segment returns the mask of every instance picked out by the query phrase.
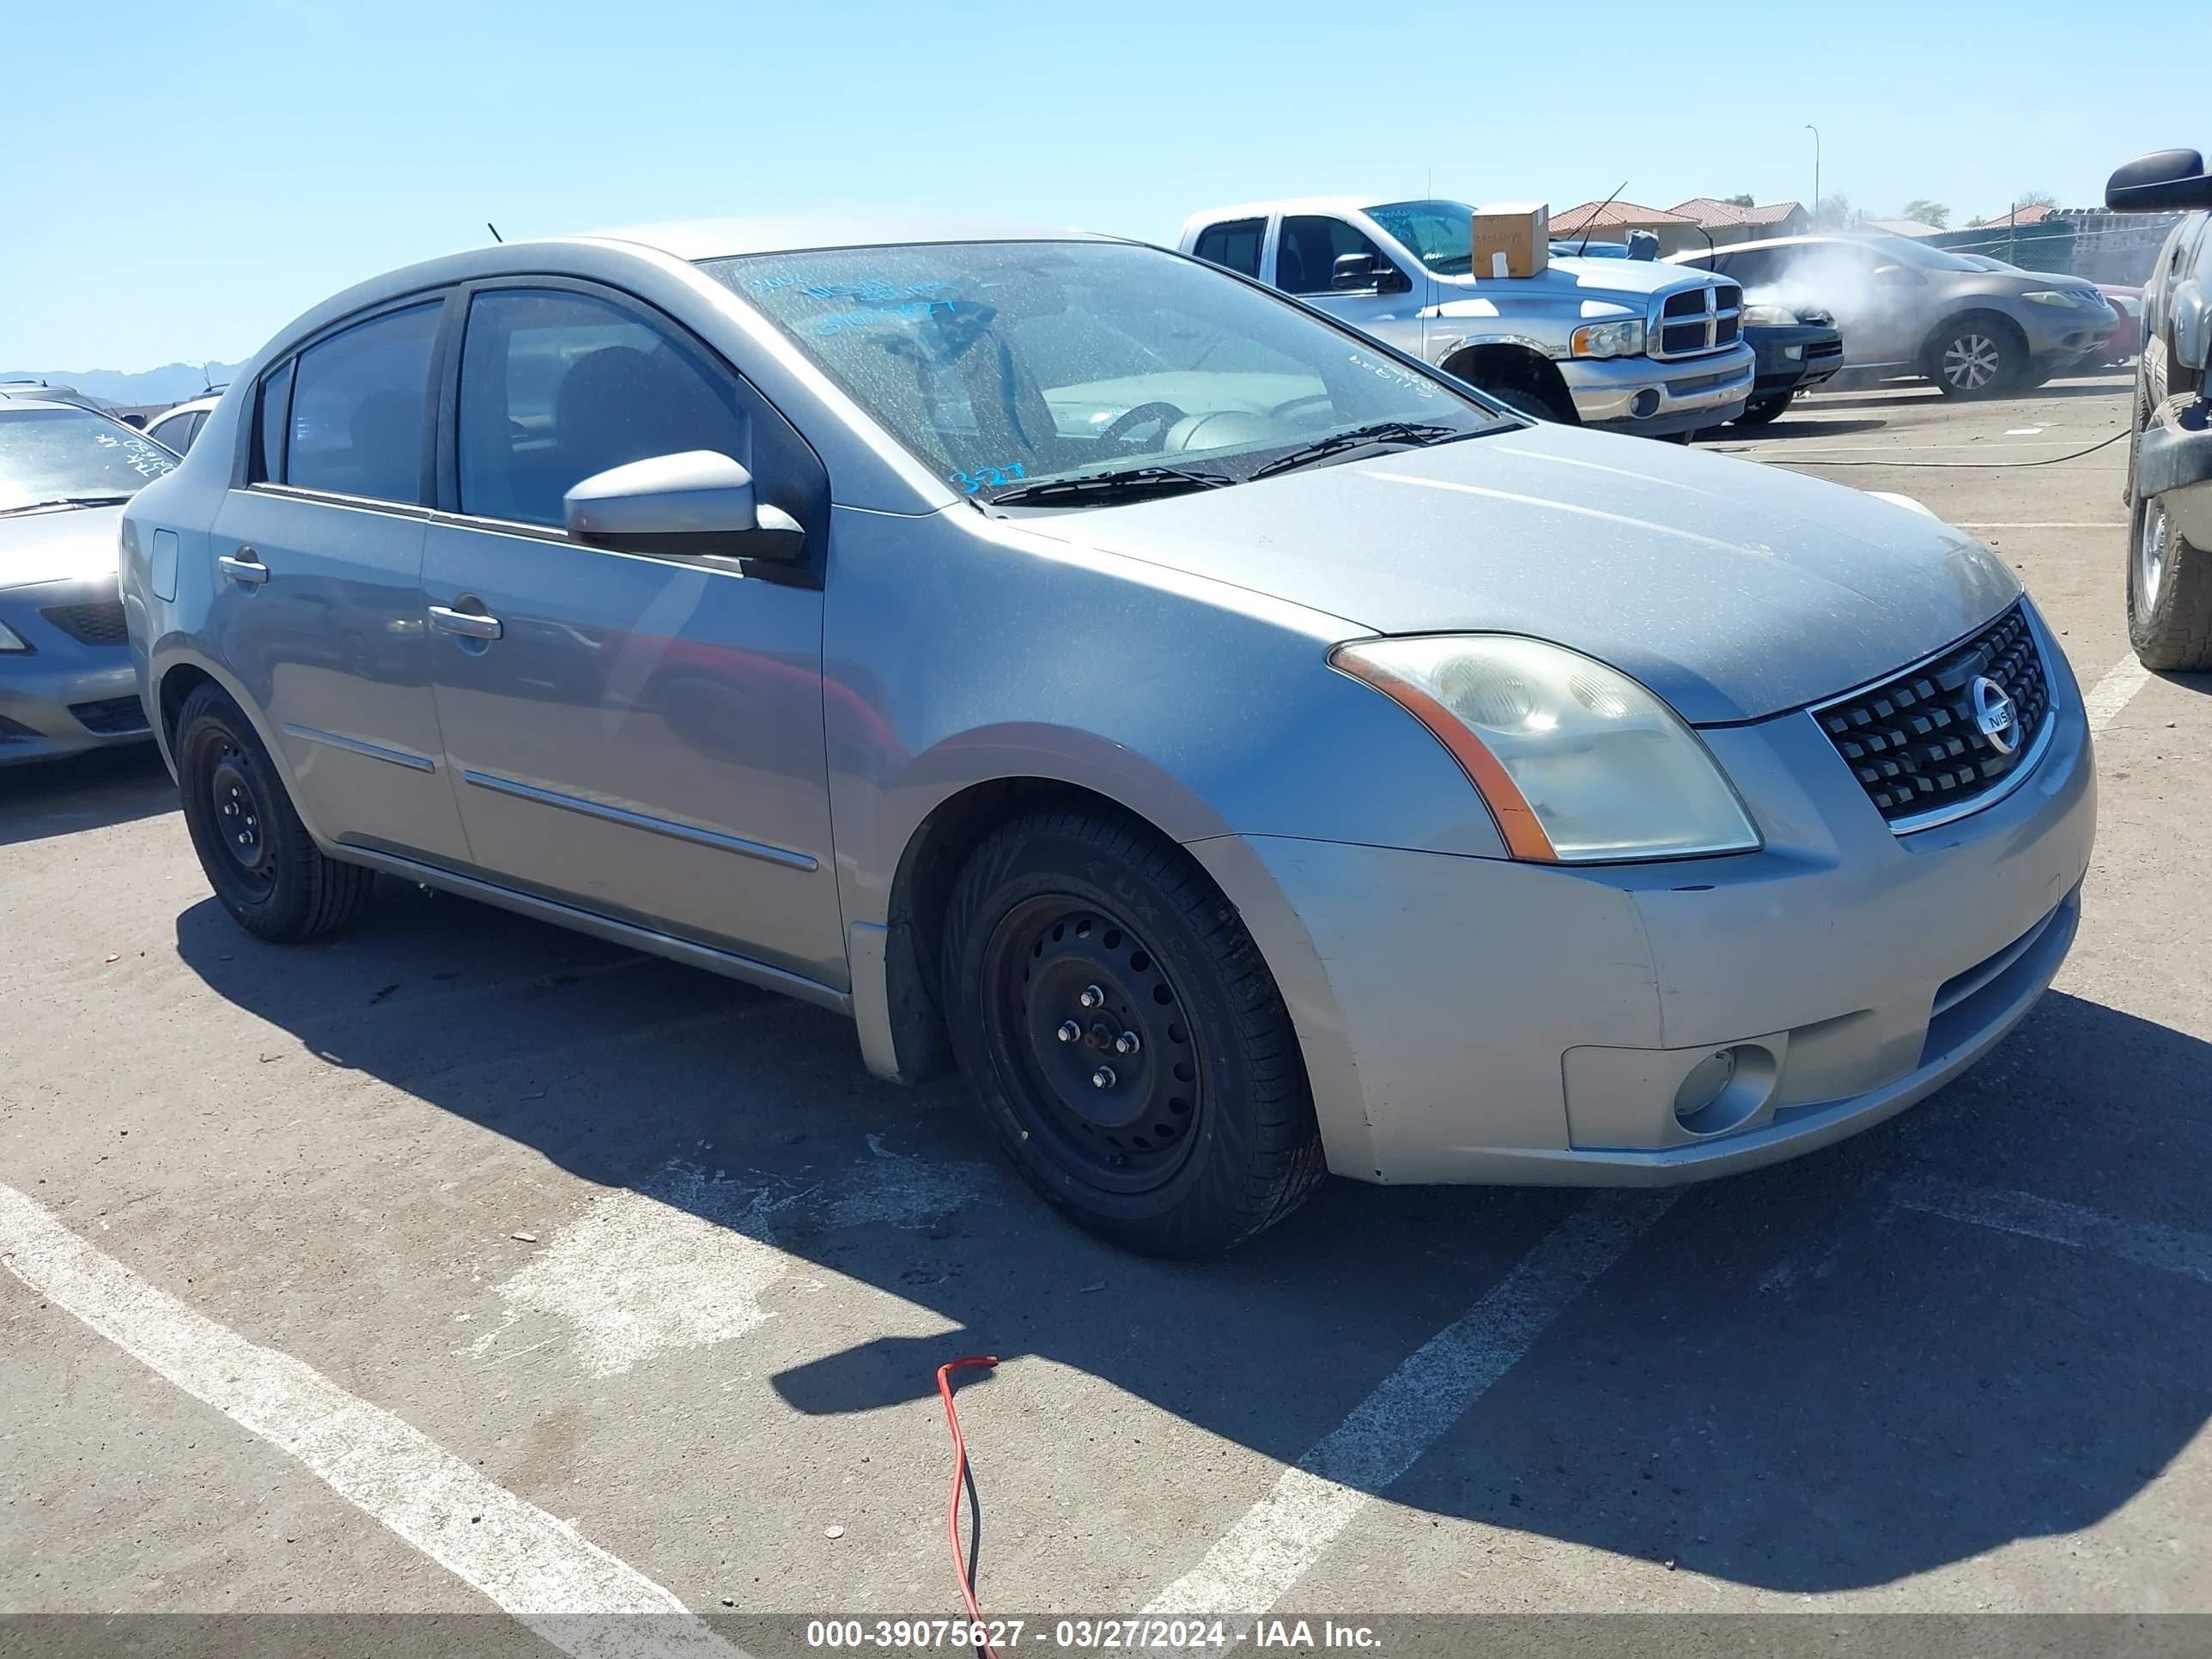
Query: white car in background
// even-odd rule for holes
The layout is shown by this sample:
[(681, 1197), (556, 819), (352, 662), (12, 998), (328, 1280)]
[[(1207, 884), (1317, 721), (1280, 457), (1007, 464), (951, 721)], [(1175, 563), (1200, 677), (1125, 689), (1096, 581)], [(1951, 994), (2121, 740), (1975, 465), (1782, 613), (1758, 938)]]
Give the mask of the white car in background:
[(185, 453), (220, 399), (220, 388), (211, 388), (204, 396), (174, 405), (148, 422), (144, 428), (146, 434), (180, 456)]

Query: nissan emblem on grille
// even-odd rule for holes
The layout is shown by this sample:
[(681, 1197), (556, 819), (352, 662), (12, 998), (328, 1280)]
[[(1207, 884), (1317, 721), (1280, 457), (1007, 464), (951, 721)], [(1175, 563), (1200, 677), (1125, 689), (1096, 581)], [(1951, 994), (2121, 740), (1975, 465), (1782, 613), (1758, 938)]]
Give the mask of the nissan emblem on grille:
[(2011, 754), (2015, 747), (2016, 715), (2012, 701), (1995, 681), (1984, 675), (1972, 681), (1972, 692), (1978, 728), (2000, 754)]
[(1976, 634), (1876, 684), (1818, 706), (1812, 712), (1877, 811), (1897, 834), (1927, 828), (1992, 802), (2037, 761), (2051, 717), (2051, 686), (2039, 642), (2023, 604), (2017, 603)]

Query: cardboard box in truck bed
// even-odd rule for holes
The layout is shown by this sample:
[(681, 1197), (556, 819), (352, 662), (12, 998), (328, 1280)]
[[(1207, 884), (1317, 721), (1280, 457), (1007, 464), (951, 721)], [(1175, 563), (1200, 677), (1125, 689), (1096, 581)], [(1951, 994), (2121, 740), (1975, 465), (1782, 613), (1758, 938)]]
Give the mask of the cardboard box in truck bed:
[(1548, 206), (1545, 204), (1500, 204), (1481, 207), (1473, 213), (1473, 274), (1475, 278), (1526, 278), (1540, 274), (1548, 266)]

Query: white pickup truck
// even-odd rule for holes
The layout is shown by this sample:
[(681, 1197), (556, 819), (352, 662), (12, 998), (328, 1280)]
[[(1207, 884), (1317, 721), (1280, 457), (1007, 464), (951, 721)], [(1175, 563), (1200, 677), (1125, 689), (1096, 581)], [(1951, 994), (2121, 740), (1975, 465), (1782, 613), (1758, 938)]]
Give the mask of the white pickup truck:
[(1741, 414), (1753, 386), (1755, 354), (1740, 337), (1741, 288), (1692, 267), (1620, 258), (1552, 258), (1547, 270), (1526, 279), (1471, 274), (1472, 209), (1441, 199), (1373, 204), (1346, 197), (1256, 202), (1193, 215), (1182, 228), (1180, 250), (1278, 288), (1526, 411), (1546, 418), (1640, 435), (1683, 437)]

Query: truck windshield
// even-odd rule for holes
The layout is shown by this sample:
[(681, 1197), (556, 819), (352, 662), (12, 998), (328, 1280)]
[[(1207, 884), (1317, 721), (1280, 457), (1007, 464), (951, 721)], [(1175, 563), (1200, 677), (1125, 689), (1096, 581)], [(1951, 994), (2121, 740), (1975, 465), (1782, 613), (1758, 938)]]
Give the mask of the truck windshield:
[(1429, 269), (1441, 275), (1466, 276), (1472, 270), (1472, 209), (1468, 204), (1445, 200), (1423, 200), (1393, 204), (1367, 209), (1368, 216), (1416, 255)]
[[(1036, 240), (865, 247), (709, 259), (701, 268), (755, 306), (899, 442), (960, 493), (982, 501), (1020, 491), (1038, 501), (1037, 483), (1149, 468), (1153, 477), (1202, 469), (1210, 483), (1244, 483), (1271, 460), (1344, 433), (1395, 423), (1471, 433), (1510, 428), (1516, 422), (1471, 394), (1259, 288), (1196, 261), (1131, 243)], [(1056, 505), (1103, 500), (1097, 492), (1056, 492)]]
[(125, 425), (89, 410), (76, 408), (10, 408), (0, 403), (0, 514), (43, 507), (66, 507), (125, 499), (146, 483), (173, 469), (177, 459), (165, 448)]

